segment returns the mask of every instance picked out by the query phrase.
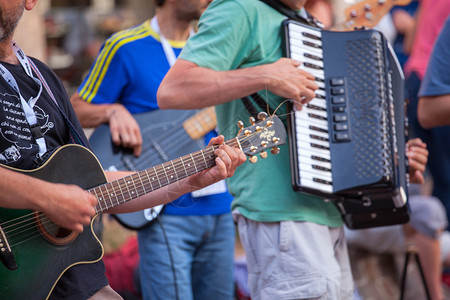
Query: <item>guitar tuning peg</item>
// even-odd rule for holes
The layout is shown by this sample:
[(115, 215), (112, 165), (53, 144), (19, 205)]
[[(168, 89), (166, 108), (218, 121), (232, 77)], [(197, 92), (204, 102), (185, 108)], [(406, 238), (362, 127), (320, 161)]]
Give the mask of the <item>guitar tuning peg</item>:
[(252, 133), (250, 130), (246, 129), (244, 132), (245, 135), (248, 136)]
[(264, 128), (260, 126), (256, 126), (255, 129), (256, 132), (258, 132), (262, 130)]
[(265, 112), (260, 112), (259, 114), (258, 112), (257, 118), (260, 120), (265, 120), (268, 116), (269, 115)]
[(244, 127), (244, 124), (240, 119), (237, 123), (237, 126), (241, 129), (245, 128)]
[(264, 152), (260, 152), (260, 157), (263, 159), (267, 158), (267, 152), (263, 151)]
[(275, 136), (272, 140), (272, 142), (276, 144), (277, 143), (280, 141), (280, 138), (276, 137)]
[(249, 120), (249, 121), (252, 126), (255, 125), (256, 121), (254, 117), (250, 117)]
[(277, 155), (280, 151), (280, 148), (275, 146), (275, 148), (274, 146), (271, 150), (271, 152), (273, 155)]
[(258, 158), (256, 157), (258, 156), (251, 156), (249, 160), (251, 164), (252, 162), (252, 164), (256, 163)]

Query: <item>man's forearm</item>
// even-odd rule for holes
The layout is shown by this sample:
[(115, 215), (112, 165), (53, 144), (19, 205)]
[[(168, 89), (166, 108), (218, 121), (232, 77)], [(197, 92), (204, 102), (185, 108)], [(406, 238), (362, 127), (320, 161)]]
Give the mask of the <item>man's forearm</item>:
[(427, 129), (440, 126), (450, 125), (450, 93), (445, 95), (436, 96), (428, 97), (422, 97), (419, 99), (418, 110), (418, 116), (419, 122), (421, 126)]
[(94, 128), (104, 123), (108, 123), (110, 117), (114, 112), (114, 108), (116, 104), (94, 104), (88, 103), (81, 98), (76, 92), (70, 100), (73, 107), (78, 117), (83, 128)]

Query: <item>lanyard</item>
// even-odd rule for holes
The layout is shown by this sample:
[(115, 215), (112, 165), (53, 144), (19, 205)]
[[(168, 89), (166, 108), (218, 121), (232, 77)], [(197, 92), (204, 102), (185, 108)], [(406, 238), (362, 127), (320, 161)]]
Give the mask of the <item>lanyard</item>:
[[(176, 56), (174, 51), (167, 39), (163, 36), (160, 30), (156, 16), (154, 16), (151, 21), (151, 27), (159, 36), (165, 55), (170, 66), (174, 64), (176, 60)], [(190, 32), (190, 36), (191, 36), (195, 33), (194, 32), (192, 28), (191, 26)]]
[(30, 126), (31, 132), (36, 142), (39, 147), (39, 156), (42, 157), (47, 150), (43, 134), (42, 133), (35, 113), (33, 108), (40, 96), (42, 92), (43, 88), (42, 84), (40, 80), (34, 77), (30, 64), (28, 59), (20, 47), (13, 40), (12, 44), (12, 48), (15, 54), (23, 68), (29, 77), (31, 77), (39, 87), (39, 91), (35, 97), (31, 97), (27, 102), (21, 94), (19, 87), (15, 79), (11, 73), (0, 63), (0, 72), (5, 81), (17, 92), (20, 98), (21, 102), (27, 121)]

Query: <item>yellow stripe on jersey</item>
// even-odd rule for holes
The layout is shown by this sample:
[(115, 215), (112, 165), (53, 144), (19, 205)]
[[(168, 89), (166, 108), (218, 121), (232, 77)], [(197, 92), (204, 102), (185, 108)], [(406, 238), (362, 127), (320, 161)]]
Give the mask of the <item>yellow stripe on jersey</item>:
[[(122, 31), (115, 34), (105, 42), (105, 45), (102, 50), (99, 56), (96, 60), (95, 64), (90, 73), (89, 77), (86, 81), (86, 83), (80, 92), (80, 97), (84, 99), (89, 102), (91, 100), (86, 99), (88, 95), (93, 93), (92, 89), (100, 79), (104, 79), (99, 77), (99, 72), (104, 73), (107, 68), (114, 54), (123, 44), (124, 39), (127, 39), (128, 43), (130, 37), (144, 37), (149, 34), (145, 35), (146, 32), (150, 27), (148, 22), (146, 22), (141, 25), (134, 28)], [(88, 97), (91, 99), (94, 97)]]

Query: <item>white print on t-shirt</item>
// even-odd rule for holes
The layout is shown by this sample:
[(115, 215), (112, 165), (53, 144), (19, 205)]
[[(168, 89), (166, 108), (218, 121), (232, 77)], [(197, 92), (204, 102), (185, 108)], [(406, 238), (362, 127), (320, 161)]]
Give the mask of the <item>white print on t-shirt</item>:
[[(2, 140), (1, 144), (8, 147), (1, 152), (0, 153), (0, 161), (8, 163), (16, 161), (21, 158), (20, 150), (25, 149), (31, 149), (34, 142), (24, 113), (21, 106), (20, 99), (15, 95), (0, 93), (0, 115), (4, 115), (4, 119), (0, 123), (0, 132)], [(35, 105), (34, 110), (39, 123), (40, 124), (45, 124), (41, 126), (41, 130), (44, 135), (54, 126), (53, 122), (49, 122), (49, 115), (42, 110), (39, 106)], [(13, 98), (18, 99), (16, 101), (11, 98)], [(8, 141), (11, 145), (7, 145)]]

